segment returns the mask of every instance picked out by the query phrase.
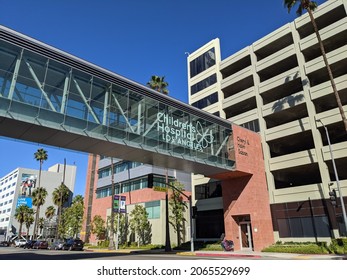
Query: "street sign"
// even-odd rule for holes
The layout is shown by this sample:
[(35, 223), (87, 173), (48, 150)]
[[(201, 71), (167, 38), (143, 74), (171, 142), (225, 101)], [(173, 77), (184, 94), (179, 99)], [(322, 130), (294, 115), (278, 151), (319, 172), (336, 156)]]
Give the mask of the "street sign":
[(153, 186), (153, 190), (155, 191), (166, 192), (167, 191), (167, 187), (155, 186)]
[(114, 196), (113, 205), (113, 211), (117, 213), (125, 213), (126, 211), (126, 197), (124, 196), (116, 195)]

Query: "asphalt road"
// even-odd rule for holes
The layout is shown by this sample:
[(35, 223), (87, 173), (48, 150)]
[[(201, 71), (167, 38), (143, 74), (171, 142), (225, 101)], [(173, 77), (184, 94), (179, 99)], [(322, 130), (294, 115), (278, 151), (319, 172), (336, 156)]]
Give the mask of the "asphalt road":
[[(81, 251), (64, 251), (28, 249), (19, 248), (11, 247), (0, 247), (0, 260), (89, 260), (152, 260), (192, 260), (211, 259), (209, 260), (218, 259), (225, 259), (225, 257), (216, 257), (206, 256), (206, 257), (190, 255), (180, 255), (173, 253), (158, 252), (154, 253), (143, 252), (131, 253), (103, 252)], [(237, 257), (227, 257), (233, 259), (241, 259), (243, 258)], [(265, 257), (261, 259), (272, 259)]]

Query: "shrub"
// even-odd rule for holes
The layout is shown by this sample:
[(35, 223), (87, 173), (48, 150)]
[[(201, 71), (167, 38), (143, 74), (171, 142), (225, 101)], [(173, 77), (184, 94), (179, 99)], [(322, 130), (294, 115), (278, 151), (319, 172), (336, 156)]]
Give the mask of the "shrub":
[(287, 242), (283, 244), (281, 243), (277, 243), (269, 247), (262, 250), (264, 252), (272, 252), (289, 253), (310, 254), (325, 254), (329, 253), (329, 250), (326, 243), (324, 242), (320, 242), (316, 243), (308, 242), (301, 243), (297, 242)]
[(329, 247), (330, 252), (336, 254), (346, 254), (347, 252), (347, 238), (340, 238), (336, 239), (333, 239)]

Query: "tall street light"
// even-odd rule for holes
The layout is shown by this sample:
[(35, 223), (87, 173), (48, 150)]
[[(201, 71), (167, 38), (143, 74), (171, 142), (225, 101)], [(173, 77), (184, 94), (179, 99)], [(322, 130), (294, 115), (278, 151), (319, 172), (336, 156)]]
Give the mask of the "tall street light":
[(342, 213), (344, 222), (345, 229), (345, 235), (347, 235), (347, 217), (345, 208), (344, 203), (343, 197), (340, 186), (339, 179), (336, 167), (335, 162), (333, 155), (330, 139), (327, 127), (326, 127), (320, 119), (316, 120), (316, 121), (321, 123), (325, 130), (328, 143), (333, 167), (334, 172), (336, 180), (337, 190), (338, 190), (341, 204)]

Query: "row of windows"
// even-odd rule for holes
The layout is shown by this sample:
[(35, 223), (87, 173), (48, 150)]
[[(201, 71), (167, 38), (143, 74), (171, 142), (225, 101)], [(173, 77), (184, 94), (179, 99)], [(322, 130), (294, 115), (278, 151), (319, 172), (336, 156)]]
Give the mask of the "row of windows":
[(222, 195), (222, 188), (221, 183), (220, 181), (216, 181), (214, 182), (209, 182), (205, 184), (196, 185), (195, 188), (195, 199), (199, 200), (200, 199), (205, 199), (217, 197), (221, 197)]
[[(125, 193), (128, 192), (146, 188), (148, 187), (148, 178), (146, 175), (145, 177), (133, 179), (130, 182), (128, 181), (120, 183), (115, 183), (115, 194)], [(111, 185), (107, 186), (96, 190), (96, 198), (103, 198), (109, 196), (111, 196), (112, 192), (112, 188)], [(166, 180), (164, 176), (159, 177), (159, 175), (155, 175), (153, 179), (153, 184), (156, 186), (160, 187), (164, 187), (166, 186), (165, 181)], [(169, 178), (169, 182), (173, 182), (174, 178)]]
[(17, 173), (13, 175), (13, 178), (11, 174), (10, 176), (11, 177), (3, 179), (0, 183), (0, 186), (2, 186), (2, 185), (7, 183), (7, 182), (12, 180), (13, 179), (17, 178), (18, 174)]
[(7, 193), (3, 195), (2, 194), (2, 198), (8, 197), (10, 195), (14, 194), (14, 191), (9, 192), (11, 193)]
[(330, 230), (329, 222), (327, 216), (317, 216), (313, 217), (300, 217), (281, 219), (277, 220), (279, 232), (279, 236), (283, 238), (288, 237), (331, 237)]
[(191, 86), (191, 95), (193, 95), (198, 92), (216, 83), (217, 82), (217, 78), (216, 74), (214, 74), (210, 76)]
[(6, 191), (5, 190), (10, 188), (16, 186), (16, 182), (11, 183), (13, 184), (3, 187), (5, 188), (0, 189), (0, 192)]
[[(2, 203), (0, 203), (0, 207), (4, 205), (6, 205), (13, 202), (13, 199), (11, 199)], [(1, 210), (0, 212), (1, 214)]]
[[(147, 176), (142, 178), (136, 179), (129, 182), (120, 183), (116, 183), (115, 186), (115, 194), (125, 193), (126, 192), (133, 191), (146, 188), (148, 187), (148, 180)], [(101, 198), (109, 196), (111, 196), (112, 192), (112, 188), (110, 184), (109, 186), (103, 187), (102, 189), (98, 189), (96, 192), (96, 196), (97, 198)]]
[(7, 218), (2, 218), (1, 217), (0, 222), (9, 221), (9, 217), (5, 217)]
[(207, 69), (212, 66), (215, 65), (216, 62), (215, 57), (215, 49), (213, 48), (211, 49), (195, 59), (190, 62), (190, 76), (191, 78), (206, 70)]
[[(113, 165), (113, 169), (114, 173), (115, 174), (128, 170), (143, 165), (143, 163), (133, 162), (125, 161), (121, 161), (123, 162), (116, 163)], [(111, 175), (111, 166), (108, 166), (108, 167), (101, 169), (98, 172), (98, 177), (99, 179), (107, 177)]]
[(197, 108), (202, 109), (218, 102), (218, 93), (216, 92), (212, 94), (191, 104), (193, 106)]

